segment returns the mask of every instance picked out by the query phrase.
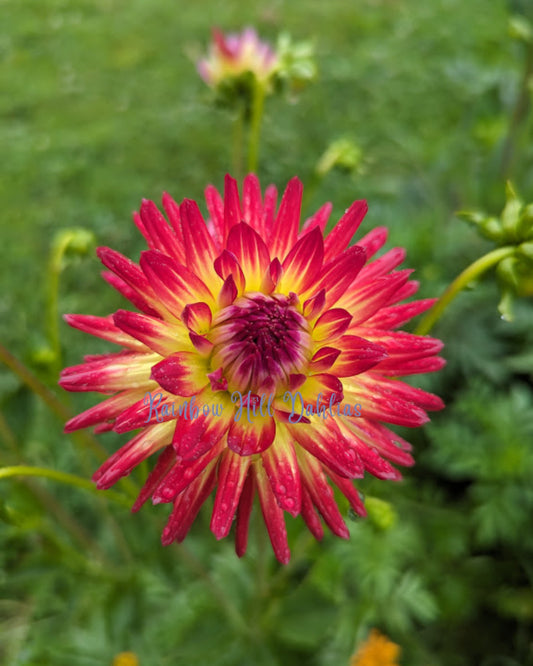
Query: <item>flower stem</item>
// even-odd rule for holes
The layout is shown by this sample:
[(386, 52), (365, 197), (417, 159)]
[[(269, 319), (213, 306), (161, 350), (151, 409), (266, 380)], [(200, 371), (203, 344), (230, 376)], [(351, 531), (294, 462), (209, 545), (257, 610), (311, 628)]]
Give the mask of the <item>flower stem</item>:
[[(31, 389), (35, 394), (39, 396), (56, 416), (62, 421), (68, 421), (73, 415), (70, 411), (45, 384), (20, 361), (14, 356), (0, 343), (0, 362), (2, 362), (19, 377), (19, 379)], [(95, 454), (101, 459), (107, 458), (107, 452), (95, 439), (88, 434), (83, 432), (72, 433), (72, 437), (79, 442), (92, 449)]]
[[(24, 465), (18, 465), (0, 468), (0, 479), (21, 476), (32, 476), (51, 479), (68, 485), (86, 490), (99, 495), (102, 491), (98, 490), (92, 482), (72, 474), (51, 469)], [(105, 491), (106, 497), (123, 506), (129, 508), (131, 506), (129, 498), (113, 491)]]
[(475, 261), (458, 275), (455, 279), (448, 287), (432, 308), (428, 311), (415, 330), (415, 334), (420, 335), (426, 335), (441, 316), (447, 307), (456, 296), (470, 283), (481, 276), (485, 272), (492, 267), (498, 264), (501, 260), (514, 254), (515, 248), (510, 246), (506, 246), (493, 250)]
[(53, 246), (50, 255), (48, 265), (48, 277), (46, 307), (46, 327), (48, 340), (53, 356), (53, 362), (54, 368), (58, 368), (61, 364), (61, 350), (59, 338), (58, 313), (58, 303), (59, 281), (63, 257), (70, 243), (70, 237), (64, 234)]
[(531, 82), (533, 75), (533, 43), (529, 43), (525, 54), (524, 65), (524, 70), (517, 98), (513, 107), (509, 124), (508, 134), (505, 139), (502, 152), (500, 171), (503, 178), (508, 179), (512, 171), (515, 149), (520, 127), (527, 119), (528, 113), (530, 108)]
[(255, 79), (251, 113), (251, 122), (249, 135), (248, 158), (248, 172), (256, 172), (258, 167), (259, 150), (261, 123), (263, 114), (265, 93), (264, 85)]
[(233, 136), (233, 142), (232, 159), (235, 176), (239, 182), (242, 178), (243, 164), (243, 153), (244, 131), (246, 111), (245, 104), (241, 103), (238, 108), (234, 123)]

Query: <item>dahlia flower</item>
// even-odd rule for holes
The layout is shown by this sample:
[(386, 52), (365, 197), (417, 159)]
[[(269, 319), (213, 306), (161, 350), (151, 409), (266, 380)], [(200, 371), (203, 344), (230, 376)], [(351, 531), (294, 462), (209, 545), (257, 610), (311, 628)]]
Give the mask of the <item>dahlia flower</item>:
[(213, 39), (207, 57), (199, 61), (197, 65), (198, 71), (206, 83), (211, 87), (216, 87), (227, 79), (234, 79), (251, 72), (259, 81), (264, 82), (268, 80), (275, 71), (278, 64), (278, 56), (268, 43), (260, 41), (254, 29), (246, 28), (240, 33), (233, 33), (225, 35), (218, 29), (213, 29)]
[(349, 532), (334, 497), (332, 485), (340, 489), (357, 515), (365, 515), (364, 505), (352, 482), (367, 472), (381, 479), (401, 479), (394, 465), (412, 465), (411, 446), (383, 423), (415, 427), (428, 421), (426, 411), (442, 408), (440, 398), (404, 383), (398, 377), (437, 370), (443, 365), (440, 340), (397, 331), (398, 326), (432, 306), (432, 298), (400, 304), (418, 290), (409, 270), (395, 270), (404, 259), (404, 249), (396, 248), (369, 262), (386, 241), (386, 228), (378, 227), (348, 247), (368, 208), (364, 200), (353, 203), (324, 240), (323, 234), (332, 206), (326, 203), (299, 228), (302, 184), (296, 177), (290, 181), (277, 208), (277, 188), (269, 186), (262, 197), (258, 178), (251, 173), (244, 180), (241, 199), (236, 181), (227, 175), (223, 198), (213, 186), (206, 188), (207, 223), (195, 201), (186, 199), (179, 205), (166, 193), (162, 199), (167, 221), (153, 202), (145, 200), (134, 220), (149, 245), (137, 264), (110, 248), (97, 249), (105, 268), (104, 278), (141, 312), (121, 310), (108, 317), (71, 314), (64, 317), (71, 326), (120, 345), (119, 352), (87, 357), (84, 363), (64, 370), (59, 383), (69, 391), (96, 391), (111, 396), (66, 423), (66, 433), (89, 426), (123, 433), (138, 430), (131, 440), (110, 457), (93, 476), (99, 489), (107, 489), (155, 452), (160, 454), (134, 506), (136, 512), (146, 500), (174, 505), (161, 539), (166, 544), (184, 539), (202, 504), (215, 491), (210, 528), (218, 540), (228, 535), (235, 519), (236, 552), (240, 557), (246, 550), (249, 518), (256, 493), (276, 557), (284, 563), (290, 559), (284, 515), (301, 516), (316, 539), (323, 538), (322, 519), (334, 534), (347, 539)]

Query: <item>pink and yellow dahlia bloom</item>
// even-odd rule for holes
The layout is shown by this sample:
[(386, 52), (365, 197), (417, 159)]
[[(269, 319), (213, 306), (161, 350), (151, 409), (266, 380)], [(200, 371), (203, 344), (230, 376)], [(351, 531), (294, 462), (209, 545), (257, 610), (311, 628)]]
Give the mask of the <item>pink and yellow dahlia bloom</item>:
[(231, 33), (226, 35), (216, 28), (213, 31), (213, 38), (207, 57), (200, 60), (197, 65), (200, 75), (209, 86), (216, 87), (226, 80), (238, 78), (248, 73), (252, 74), (261, 82), (266, 82), (275, 72), (279, 63), (278, 56), (269, 44), (260, 40), (253, 28), (246, 28), (240, 33)]
[(103, 277), (140, 311), (120, 310), (111, 316), (65, 315), (69, 325), (120, 345), (121, 351), (88, 357), (83, 364), (65, 369), (59, 383), (69, 391), (97, 391), (110, 397), (67, 422), (66, 432), (94, 425), (96, 431), (137, 432), (132, 439), (109, 458), (93, 476), (99, 489), (107, 489), (155, 452), (160, 454), (133, 508), (137, 511), (146, 500), (174, 505), (162, 537), (164, 544), (183, 541), (201, 506), (215, 490), (211, 528), (217, 539), (227, 536), (235, 522), (236, 551), (240, 557), (246, 550), (249, 518), (256, 493), (276, 557), (283, 563), (290, 559), (284, 513), (301, 516), (317, 540), (323, 537), (322, 520), (338, 536), (348, 538), (349, 532), (334, 497), (332, 485), (338, 487), (358, 515), (365, 515), (364, 505), (352, 482), (367, 472), (381, 479), (400, 480), (396, 465), (412, 465), (411, 445), (383, 424), (417, 427), (428, 421), (427, 411), (443, 408), (440, 398), (400, 381), (399, 377), (441, 369), (441, 341), (396, 330), (403, 324), (432, 305), (432, 298), (402, 303), (418, 290), (409, 270), (398, 270), (406, 254), (398, 247), (372, 259), (385, 242), (388, 231), (380, 226), (348, 247), (368, 208), (365, 201), (354, 202), (324, 239), (324, 231), (332, 206), (325, 204), (300, 227), (302, 184), (296, 177), (290, 181), (277, 208), (277, 188), (269, 186), (263, 196), (256, 175), (245, 177), (240, 197), (236, 181), (227, 175), (223, 198), (213, 186), (206, 188), (207, 223), (195, 201), (185, 199), (179, 206), (167, 193), (162, 198), (167, 220), (152, 201), (144, 201), (134, 220), (149, 245), (136, 264), (110, 248), (99, 248), (98, 255), (107, 269)]

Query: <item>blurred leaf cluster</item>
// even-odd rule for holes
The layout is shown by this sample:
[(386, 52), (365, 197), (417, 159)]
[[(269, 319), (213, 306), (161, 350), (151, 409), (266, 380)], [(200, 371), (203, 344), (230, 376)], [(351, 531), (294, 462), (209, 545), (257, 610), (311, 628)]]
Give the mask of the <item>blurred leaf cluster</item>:
[[(86, 230), (86, 242), (110, 246), (135, 259), (144, 247), (128, 216), (144, 196), (158, 201), (162, 191), (199, 200), (207, 182), (219, 186), (232, 161), (227, 139), (232, 120), (222, 109), (214, 109), (187, 53), (201, 50), (209, 33), (206, 16), (228, 31), (251, 25), (273, 43), (281, 31), (314, 45), (319, 72), (315, 83), (300, 91), (297, 105), (276, 97), (266, 109), (260, 179), (282, 185), (294, 174), (311, 183), (304, 216), (331, 199), (335, 220), (354, 199), (367, 198), (371, 209), (361, 231), (383, 224), (390, 228), (390, 246), (405, 245), (424, 297), (437, 295), (466, 266), (493, 246), (455, 216), (458, 210), (484, 210), (485, 219), (498, 219), (505, 202), (505, 180), (511, 179), (524, 202), (533, 202), (531, 4), (526, 0), (434, 0), (289, 1), (180, 3), (110, 0), (8, 0), (2, 3), (0, 38), (0, 144), (1, 258), (0, 340), (54, 392), (56, 358), (45, 313), (54, 239), (74, 228)], [(399, 485), (366, 479), (358, 485), (367, 498), (369, 519), (350, 521), (351, 540), (345, 542), (329, 536), (315, 544), (296, 519), (287, 523), (293, 554), (289, 567), (277, 566), (259, 529), (244, 560), (237, 560), (230, 543), (217, 543), (208, 531), (209, 513), (202, 511), (185, 546), (162, 548), (159, 541), (166, 508), (147, 506), (136, 516), (98, 496), (38, 479), (0, 481), (0, 662), (10, 666), (101, 666), (124, 652), (134, 652), (141, 666), (187, 664), (216, 666), (343, 665), (375, 626), (401, 646), (404, 666), (533, 666), (533, 490), (533, 318), (530, 290), (516, 303), (513, 323), (499, 319), (497, 281), (489, 273), (474, 290), (460, 295), (433, 332), (445, 341), (446, 370), (413, 382), (442, 396), (448, 406), (422, 431), (401, 433), (414, 443), (417, 464)], [(4, 465), (34, 464), (89, 477), (100, 462), (91, 441), (62, 435), (62, 422), (3, 365), (0, 369), (0, 462)], [(100, 266), (91, 252), (72, 261), (63, 260), (57, 312), (108, 313), (124, 305), (99, 277)], [(65, 364), (110, 346), (62, 327), (57, 319)], [(345, 160), (318, 183), (316, 163), (334, 145)], [(61, 402), (76, 413), (94, 403), (94, 396), (60, 394)], [(146, 475), (146, 467), (117, 489), (130, 497)], [(122, 437), (109, 432), (98, 439), (109, 452), (125, 442)], [(55, 358), (38, 356), (47, 348)]]

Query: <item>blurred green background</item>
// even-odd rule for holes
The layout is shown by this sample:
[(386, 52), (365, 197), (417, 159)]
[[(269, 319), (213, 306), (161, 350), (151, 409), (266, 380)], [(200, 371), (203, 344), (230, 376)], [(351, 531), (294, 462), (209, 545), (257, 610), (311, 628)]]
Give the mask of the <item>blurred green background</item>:
[[(55, 388), (58, 368), (111, 346), (59, 324), (62, 359), (49, 346), (58, 317), (48, 318), (54, 283), (50, 273), (51, 252), (60, 231), (76, 227), (91, 231), (97, 245), (109, 245), (136, 260), (144, 245), (129, 216), (144, 196), (160, 202), (161, 192), (201, 200), (208, 182), (220, 186), (231, 164), (232, 113), (212, 106), (210, 92), (195, 72), (195, 60), (205, 51), (213, 24), (230, 31), (252, 24), (273, 43), (282, 30), (315, 46), (319, 78), (295, 98), (267, 100), (259, 174), (264, 185), (273, 182), (282, 187), (293, 174), (311, 184), (317, 160), (334, 140), (347, 137), (360, 149), (354, 170), (333, 170), (309, 193), (305, 215), (330, 199), (336, 220), (355, 198), (368, 198), (370, 210), (360, 232), (385, 223), (390, 229), (389, 245), (404, 245), (424, 296), (438, 295), (456, 274), (491, 246), (455, 216), (455, 211), (478, 208), (497, 215), (503, 206), (505, 180), (511, 178), (524, 200), (533, 201), (532, 83), (533, 53), (527, 34), (533, 14), (530, 0), (329, 0), (182, 2), (158, 0), (1, 0), (0, 5), (0, 203), (0, 340), (75, 412), (96, 403), (97, 396), (67, 395)], [(352, 537), (347, 543), (330, 536), (314, 544), (299, 520), (287, 519), (294, 560), (282, 569), (270, 554), (257, 513), (248, 556), (239, 562), (229, 540), (218, 544), (208, 530), (209, 510), (201, 512), (184, 546), (163, 549), (159, 535), (169, 509), (147, 506), (136, 516), (91, 493), (43, 480), (0, 480), (0, 661), (10, 666), (107, 666), (121, 650), (134, 650), (141, 665), (347, 665), (356, 645), (376, 626), (401, 646), (404, 666), (527, 666), (533, 664), (533, 404), (533, 318), (530, 298), (517, 303), (514, 323), (500, 321), (497, 284), (491, 275), (474, 290), (459, 297), (433, 332), (445, 341), (446, 370), (415, 383), (442, 395), (448, 407), (422, 431), (404, 434), (415, 444), (417, 464), (399, 485), (366, 479), (357, 485), (371, 498), (369, 520), (349, 522)], [(0, 369), (0, 449), (2, 465), (33, 464), (89, 477), (100, 462), (84, 441), (62, 435), (62, 422), (4, 365)], [(102, 280), (93, 246), (84, 253), (69, 251), (61, 263), (58, 311), (106, 314), (125, 304)], [(110, 452), (127, 438), (109, 433), (98, 438)], [(147, 474), (146, 465), (132, 477), (137, 486)]]

